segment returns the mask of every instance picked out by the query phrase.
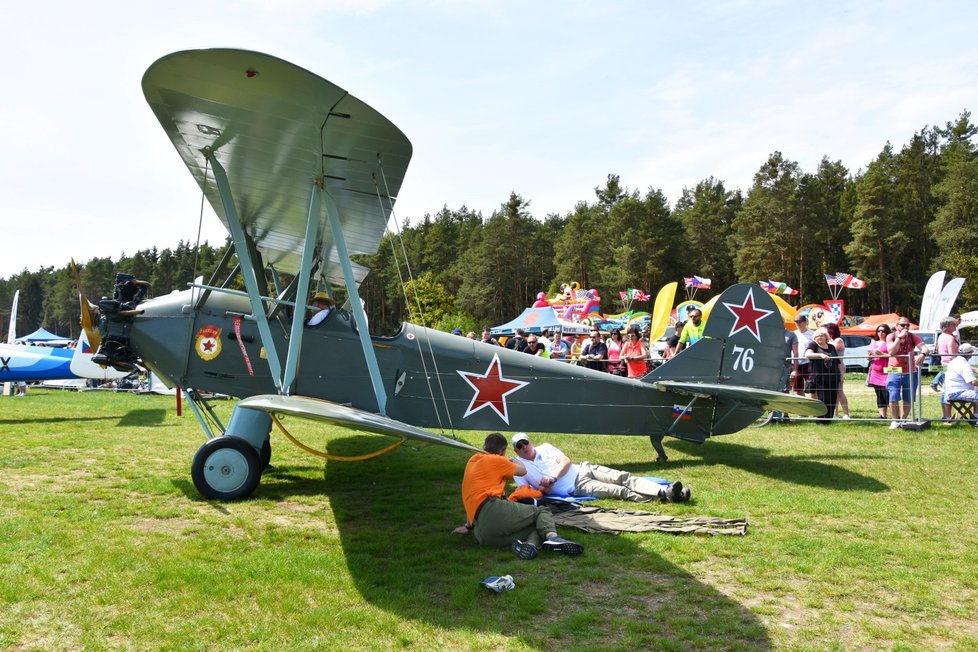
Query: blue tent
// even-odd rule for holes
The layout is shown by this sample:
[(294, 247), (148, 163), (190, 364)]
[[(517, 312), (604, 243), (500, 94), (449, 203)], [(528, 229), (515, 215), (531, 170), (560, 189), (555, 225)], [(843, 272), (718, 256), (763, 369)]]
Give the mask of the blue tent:
[(53, 334), (42, 327), (32, 333), (14, 340), (19, 343), (38, 344), (42, 344), (52, 346), (66, 346), (74, 341), (74, 340)]
[(491, 335), (512, 335), (516, 329), (522, 329), (528, 333), (540, 333), (544, 330), (554, 331), (559, 329), (564, 335), (575, 334), (586, 334), (590, 333), (590, 327), (584, 324), (564, 320), (560, 318), (552, 307), (544, 307), (540, 308), (527, 308), (515, 319), (507, 323), (491, 328)]

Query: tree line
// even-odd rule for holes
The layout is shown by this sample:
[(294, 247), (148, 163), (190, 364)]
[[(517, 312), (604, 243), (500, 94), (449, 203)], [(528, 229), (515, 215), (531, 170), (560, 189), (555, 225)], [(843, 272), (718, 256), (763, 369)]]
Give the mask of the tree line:
[[(472, 330), (510, 320), (533, 302), (539, 291), (552, 296), (564, 282), (599, 291), (604, 312), (621, 312), (617, 293), (632, 286), (654, 295), (664, 284), (694, 275), (712, 278), (714, 292), (740, 281), (778, 280), (800, 291), (788, 300), (799, 306), (829, 297), (824, 275), (847, 271), (868, 282), (866, 289), (843, 291), (848, 314), (898, 312), (916, 319), (926, 281), (936, 269), (968, 279), (955, 306), (961, 312), (978, 308), (978, 160), (974, 138), (978, 130), (967, 111), (943, 126), (922, 128), (899, 150), (888, 143), (867, 167), (854, 172), (825, 156), (815, 171), (805, 171), (780, 152), (773, 152), (756, 172), (749, 190), (727, 189), (723, 181), (710, 177), (685, 190), (672, 207), (662, 191), (651, 186), (643, 191), (626, 187), (617, 174), (609, 174), (590, 201), (580, 201), (568, 212), (539, 218), (531, 213), (530, 201), (513, 192), (488, 218), (463, 206), (405, 221), (396, 234), (386, 234), (376, 255), (356, 258), (372, 270), (360, 287), (373, 332), (390, 333), (404, 319), (440, 328)], [(90, 297), (110, 294), (114, 271), (124, 271), (153, 282), (155, 295), (186, 287), (195, 273), (209, 275), (224, 251), (205, 244), (199, 250), (182, 241), (175, 250), (145, 250), (119, 260), (93, 259), (82, 267), (82, 280)], [(21, 289), (21, 335), (41, 325), (61, 334), (77, 335), (77, 301), (69, 267), (23, 272), (0, 282), (0, 319), (9, 308), (14, 289)]]

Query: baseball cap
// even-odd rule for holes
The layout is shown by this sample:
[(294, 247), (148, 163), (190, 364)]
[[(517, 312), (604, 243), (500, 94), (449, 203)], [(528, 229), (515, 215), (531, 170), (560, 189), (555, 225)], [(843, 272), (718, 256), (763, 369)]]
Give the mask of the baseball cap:
[(519, 442), (524, 440), (529, 442), (529, 438), (527, 434), (523, 432), (519, 432), (514, 434), (511, 442), (514, 448), (515, 448), (518, 443)]

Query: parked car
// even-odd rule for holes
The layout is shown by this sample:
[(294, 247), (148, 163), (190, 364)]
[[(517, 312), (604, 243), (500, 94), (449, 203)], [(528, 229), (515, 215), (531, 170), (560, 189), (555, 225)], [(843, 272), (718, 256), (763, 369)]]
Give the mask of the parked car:
[[(933, 332), (924, 332), (912, 329), (911, 333), (917, 335), (929, 349), (930, 355), (925, 357), (924, 361), (921, 363), (920, 368), (922, 374), (934, 373), (938, 372), (942, 363), (939, 355), (936, 355), (937, 351), (936, 341), (937, 333)], [(933, 365), (934, 369), (930, 368)]]
[(844, 360), (847, 370), (853, 369), (863, 371), (868, 371), (869, 365), (868, 351), (873, 339), (867, 336), (853, 335), (842, 334), (841, 337), (846, 347), (844, 354)]

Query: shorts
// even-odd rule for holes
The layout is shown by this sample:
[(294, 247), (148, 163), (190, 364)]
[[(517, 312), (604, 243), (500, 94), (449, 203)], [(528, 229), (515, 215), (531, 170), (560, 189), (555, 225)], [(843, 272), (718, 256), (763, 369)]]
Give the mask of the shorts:
[(798, 365), (797, 373), (792, 382), (792, 389), (799, 392), (803, 392), (804, 390), (806, 381), (811, 378), (811, 364)]
[(912, 393), (916, 392), (919, 381), (919, 376), (915, 373), (890, 373), (887, 377), (886, 387), (889, 394), (890, 403), (895, 403), (901, 401), (906, 402), (910, 402)]

